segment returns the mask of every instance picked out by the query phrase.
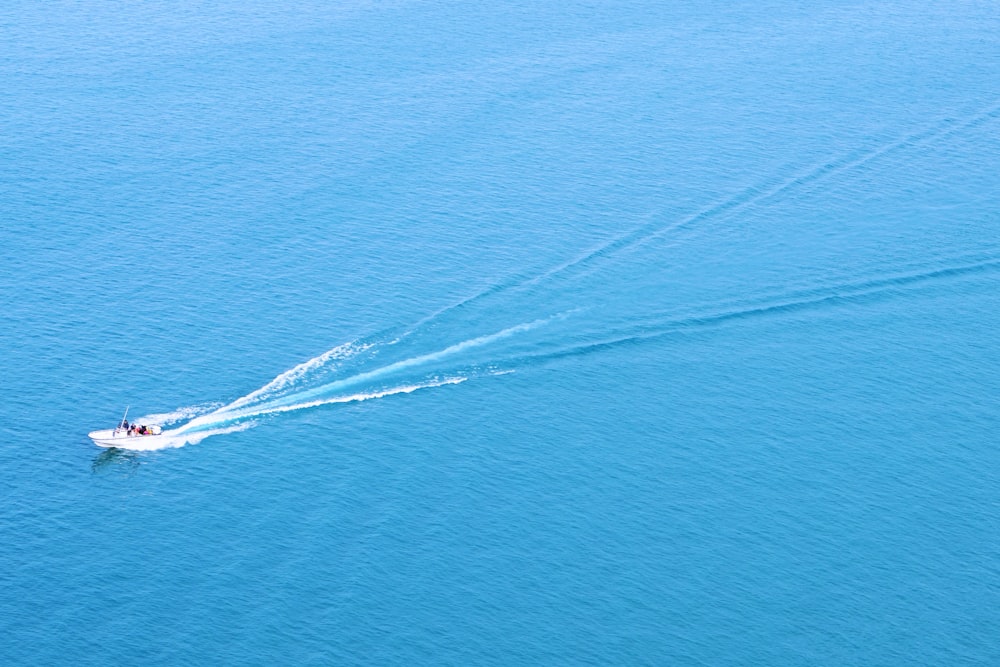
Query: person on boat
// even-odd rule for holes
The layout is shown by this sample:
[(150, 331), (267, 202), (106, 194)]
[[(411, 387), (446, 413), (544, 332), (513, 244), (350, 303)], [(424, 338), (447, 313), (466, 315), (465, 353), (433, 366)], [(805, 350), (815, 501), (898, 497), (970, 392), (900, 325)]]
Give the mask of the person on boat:
[(123, 419), (123, 420), (119, 428), (127, 431), (129, 429), (130, 425), (127, 419)]

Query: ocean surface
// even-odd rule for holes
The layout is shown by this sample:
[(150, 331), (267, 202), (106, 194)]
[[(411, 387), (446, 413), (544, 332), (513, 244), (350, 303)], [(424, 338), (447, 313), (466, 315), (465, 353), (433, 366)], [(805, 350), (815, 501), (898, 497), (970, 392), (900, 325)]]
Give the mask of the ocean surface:
[[(998, 665), (1000, 650), (1000, 5), (985, 1), (546, 2), (28, 2), (13, 0), (0, 9), (0, 665)], [(126, 450), (97, 448), (86, 433), (114, 426), (128, 406), (130, 420), (162, 425), (167, 435)]]

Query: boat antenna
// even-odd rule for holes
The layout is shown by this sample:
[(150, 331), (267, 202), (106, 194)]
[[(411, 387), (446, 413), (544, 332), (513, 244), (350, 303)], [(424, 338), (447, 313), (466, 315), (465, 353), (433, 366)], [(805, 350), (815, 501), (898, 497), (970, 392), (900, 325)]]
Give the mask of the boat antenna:
[(123, 426), (127, 418), (127, 415), (130, 408), (130, 406), (127, 406), (127, 407), (124, 414), (122, 419), (119, 423), (118, 427), (116, 428), (123, 428)]

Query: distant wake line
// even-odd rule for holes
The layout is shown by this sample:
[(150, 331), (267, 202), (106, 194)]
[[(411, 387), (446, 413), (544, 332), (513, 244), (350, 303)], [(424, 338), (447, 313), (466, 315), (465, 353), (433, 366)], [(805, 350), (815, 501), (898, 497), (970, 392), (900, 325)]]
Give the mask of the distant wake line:
[(570, 277), (590, 269), (599, 262), (617, 257), (627, 251), (674, 233), (690, 230), (710, 222), (730, 219), (736, 214), (778, 200), (782, 196), (856, 169), (891, 154), (928, 144), (977, 128), (988, 122), (1000, 119), (1000, 100), (995, 100), (985, 107), (965, 115), (941, 118), (916, 131), (875, 146), (855, 149), (822, 161), (803, 172), (785, 177), (771, 177), (756, 185), (752, 185), (698, 211), (674, 220), (664, 221), (660, 217), (586, 251), (578, 256), (533, 276), (513, 276), (457, 303), (437, 311), (415, 325), (414, 330), (446, 314), (463, 309), (500, 293), (539, 285), (558, 278)]
[(687, 333), (705, 330), (729, 323), (780, 315), (792, 315), (800, 312), (859, 303), (946, 279), (963, 277), (1000, 270), (1000, 259), (986, 259), (979, 261), (932, 270), (841, 284), (834, 286), (794, 292), (785, 296), (721, 310), (681, 317), (664, 316), (647, 318), (630, 329), (607, 333), (592, 340), (538, 352), (520, 359), (509, 361), (513, 365), (529, 365), (562, 358), (582, 356), (616, 348), (645, 343)]

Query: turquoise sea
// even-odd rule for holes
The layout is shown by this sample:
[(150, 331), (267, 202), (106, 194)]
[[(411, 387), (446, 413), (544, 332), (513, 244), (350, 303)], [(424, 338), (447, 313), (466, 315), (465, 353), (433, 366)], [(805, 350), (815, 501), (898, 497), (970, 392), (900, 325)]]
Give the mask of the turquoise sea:
[[(1000, 665), (1000, 6), (989, 1), (643, 2), (257, 1), (9, 2), (0, 11), (0, 665)], [(98, 449), (86, 433), (115, 425), (128, 405), (130, 419), (161, 425), (172, 435), (143, 451)]]

